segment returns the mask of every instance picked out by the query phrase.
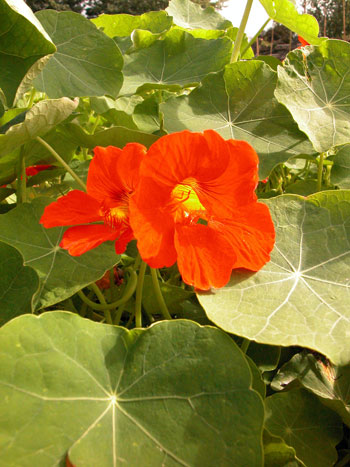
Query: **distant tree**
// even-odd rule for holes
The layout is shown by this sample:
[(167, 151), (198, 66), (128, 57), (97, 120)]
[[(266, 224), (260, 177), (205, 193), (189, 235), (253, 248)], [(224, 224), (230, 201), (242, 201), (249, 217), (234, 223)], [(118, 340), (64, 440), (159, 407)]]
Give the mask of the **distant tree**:
[(84, 6), (84, 2), (81, 0), (25, 0), (28, 6), (35, 12), (45, 9), (53, 9), (59, 11), (73, 11), (79, 13), (83, 11)]
[(331, 38), (333, 38), (349, 40), (350, 28), (350, 0), (306, 0), (306, 12), (316, 17), (319, 23), (321, 34)]
[(212, 6), (216, 8), (217, 9), (221, 9), (225, 7), (228, 0), (191, 0), (191, 1), (200, 5), (204, 8), (207, 8), (208, 6)]

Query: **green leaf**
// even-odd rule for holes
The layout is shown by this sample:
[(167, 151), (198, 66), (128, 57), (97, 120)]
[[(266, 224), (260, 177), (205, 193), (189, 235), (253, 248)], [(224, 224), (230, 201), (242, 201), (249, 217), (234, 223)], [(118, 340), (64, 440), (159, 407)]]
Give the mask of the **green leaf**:
[(291, 193), (300, 195), (304, 196), (308, 196), (319, 191), (318, 187), (318, 183), (316, 179), (307, 179), (303, 180), (299, 180), (294, 183), (287, 186), (285, 190), (286, 193)]
[(344, 188), (349, 189), (350, 187), (350, 144), (340, 147), (333, 159), (334, 163), (331, 172), (331, 182), (336, 185), (340, 188)]
[(327, 40), (318, 47), (310, 47), (290, 52), (284, 62), (284, 66), (278, 69), (278, 81), (275, 94), (277, 99), (288, 108), (301, 130), (305, 132), (318, 152), (325, 152), (334, 146), (350, 142), (350, 104), (348, 98), (350, 91), (349, 69), (347, 65), (350, 59), (350, 43), (338, 40)]
[(320, 44), (323, 39), (318, 37), (319, 31), (319, 26), (317, 20), (313, 16), (306, 14), (299, 14), (293, 1), (287, 0), (259, 0), (269, 16), (274, 21), (282, 24), (292, 31), (303, 37), (308, 42), (311, 44)]
[(215, 72), (223, 68), (225, 64), (229, 63), (232, 46), (231, 40), (225, 37), (213, 40), (197, 39), (187, 32), (177, 29), (173, 29), (168, 32), (163, 40), (158, 40), (146, 49), (140, 49), (124, 57), (125, 65), (123, 69), (124, 83), (121, 93), (126, 94), (133, 94), (137, 90), (162, 89), (179, 90), (183, 86), (200, 82), (209, 72)]
[(109, 97), (94, 97), (90, 99), (91, 109), (95, 111), (98, 114), (103, 116), (107, 121), (112, 123), (117, 126), (123, 126), (132, 129), (138, 129), (133, 119), (133, 113), (137, 104), (144, 102), (141, 96), (134, 95), (130, 97), (122, 97), (115, 100)]
[(264, 399), (266, 395), (266, 387), (262, 379), (261, 373), (260, 372), (258, 368), (254, 362), (250, 357), (246, 355), (246, 359), (248, 364), (249, 365), (252, 376), (252, 389), (253, 389), (259, 394), (260, 394), (261, 398)]
[(294, 448), (297, 456), (308, 467), (328, 467), (334, 464), (337, 459), (337, 453), (335, 447), (341, 440), (343, 435), (341, 421), (337, 414), (320, 403), (317, 397), (304, 390), (294, 390), (282, 393), (278, 393), (266, 398), (265, 403), (266, 410), (265, 425), (269, 432), (273, 435), (282, 437), (286, 443)]
[(50, 59), (40, 74), (33, 82), (37, 90), (44, 92), (51, 98), (56, 98), (64, 96), (74, 97), (79, 96), (98, 96), (106, 94), (116, 97), (121, 87), (123, 80), (121, 70), (123, 63), (123, 58), (115, 42), (98, 29), (88, 20), (79, 14), (71, 12), (59, 12), (52, 10), (42, 10), (37, 13), (37, 17), (41, 22), (51, 37), (57, 48), (57, 52)]
[(23, 0), (0, 0), (0, 15), (1, 19), (0, 30), (0, 69), (2, 70), (0, 74), (0, 86), (6, 98), (8, 106), (11, 106), (15, 98), (17, 90), (27, 73), (34, 64), (43, 57), (47, 55), (55, 52), (56, 48), (43, 28), (30, 9)]
[(39, 279), (37, 274), (31, 267), (23, 266), (23, 258), (19, 252), (14, 248), (0, 241), (0, 275), (1, 279), (0, 286), (0, 325), (21, 314), (32, 312), (32, 299), (39, 286)]
[(347, 364), (350, 360), (350, 350), (347, 344), (350, 333), (350, 311), (349, 306), (350, 284), (348, 279), (350, 274), (350, 191), (324, 191), (305, 199), (292, 195), (284, 195), (264, 201), (269, 206), (276, 230), (276, 243), (271, 255), (271, 260), (257, 273), (237, 270), (233, 272), (230, 282), (226, 287), (199, 294), (198, 297), (210, 320), (227, 331), (261, 343), (287, 346), (298, 345), (314, 349), (326, 355), (337, 364)]
[(52, 312), (36, 317), (27, 315), (12, 321), (2, 328), (0, 344), (1, 399), (6, 405), (0, 421), (1, 438), (0, 461), (2, 465), (44, 466), (63, 465), (67, 451), (72, 465), (107, 467), (120, 464), (161, 466), (208, 465), (232, 466), (233, 458), (236, 465), (262, 465), (261, 435), (263, 420), (263, 406), (261, 398), (250, 387), (251, 378), (248, 366), (241, 352), (231, 339), (220, 330), (209, 327), (201, 327), (189, 321), (160, 322), (148, 328), (129, 331), (124, 328), (98, 324), (66, 312)]
[(36, 137), (44, 135), (69, 116), (77, 108), (78, 101), (73, 101), (65, 97), (55, 100), (44, 100), (37, 103), (26, 113), (24, 121), (10, 127), (5, 134), (0, 134), (0, 157), (4, 156), (20, 146), (30, 141)]
[(184, 28), (193, 29), (226, 29), (232, 26), (232, 23), (221, 16), (213, 7), (208, 7), (202, 10), (201, 6), (194, 3), (189, 0), (171, 0), (165, 11), (173, 17), (173, 21), (175, 24)]
[(194, 131), (202, 131), (206, 129), (213, 129), (226, 139), (232, 138), (246, 141), (252, 145), (260, 156), (259, 175), (262, 180), (268, 176), (273, 167), (295, 155), (302, 153), (310, 153), (314, 150), (303, 133), (298, 130), (297, 126), (289, 113), (274, 97), (277, 75), (270, 67), (261, 61), (242, 61), (226, 66), (225, 71), (210, 75), (203, 79), (202, 85), (189, 95), (170, 99), (161, 106), (161, 110), (164, 114), (164, 126), (170, 133), (187, 129)]
[(305, 350), (293, 356), (291, 360), (281, 367), (271, 383), (271, 387), (277, 391), (282, 390), (291, 383), (297, 381), (307, 389), (320, 397), (322, 402), (341, 416), (344, 423), (350, 426), (350, 365), (342, 366), (335, 366), (321, 356), (317, 357)]
[(103, 14), (91, 20), (92, 22), (108, 36), (112, 38), (130, 36), (135, 29), (150, 31), (152, 33), (157, 34), (170, 29), (172, 25), (172, 18), (164, 11), (151, 11), (138, 16), (126, 14), (120, 14), (112, 15)]
[(253, 360), (255, 364), (261, 372), (274, 370), (277, 366), (279, 362), (281, 353), (280, 347), (268, 345), (258, 344), (254, 341), (250, 343), (247, 351), (247, 355)]
[(265, 428), (263, 434), (264, 456), (264, 467), (295, 467), (300, 465), (305, 466), (304, 464), (296, 460), (295, 454), (295, 450), (291, 447), (286, 444), (281, 437), (272, 435)]
[(18, 249), (24, 257), (25, 264), (31, 266), (38, 274), (41, 282), (39, 291), (35, 298), (35, 304), (37, 309), (51, 305), (70, 297), (79, 290), (94, 281), (101, 278), (105, 272), (117, 263), (118, 257), (115, 253), (113, 242), (107, 242), (79, 257), (73, 257), (65, 250), (58, 246), (65, 228), (61, 227), (45, 229), (39, 222), (45, 206), (54, 200), (46, 198), (36, 198), (32, 203), (19, 205), (8, 213), (0, 216), (0, 240)]

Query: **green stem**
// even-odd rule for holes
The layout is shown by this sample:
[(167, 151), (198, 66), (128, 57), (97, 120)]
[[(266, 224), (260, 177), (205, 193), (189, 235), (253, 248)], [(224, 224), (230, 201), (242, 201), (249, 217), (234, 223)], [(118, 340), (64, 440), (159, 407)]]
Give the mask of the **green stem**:
[(325, 154), (326, 153), (322, 152), (319, 157), (318, 166), (317, 185), (317, 191), (321, 191), (322, 189), (322, 183), (323, 167), (323, 163)]
[(23, 145), (20, 149), (19, 158), (18, 172), (17, 177), (17, 193), (16, 191), (17, 199), (17, 204), (21, 204), (26, 202), (26, 174), (25, 157), (25, 153)]
[(253, 0), (247, 0), (246, 6), (245, 9), (239, 28), (234, 45), (231, 58), (230, 63), (235, 63), (238, 59), (238, 58), (245, 29), (250, 12), (252, 6)]
[(90, 134), (94, 134), (100, 122), (100, 117), (98, 114), (95, 119), (95, 121), (90, 132)]
[(135, 323), (136, 327), (142, 327), (142, 315), (141, 311), (142, 305), (142, 296), (144, 279), (147, 266), (147, 265), (143, 260), (140, 266), (137, 285), (136, 290), (135, 314)]
[(27, 105), (28, 108), (31, 108), (33, 104), (36, 92), (35, 88), (32, 88), (30, 94), (29, 99)]
[[(94, 283), (93, 282), (90, 286), (96, 295), (102, 305), (106, 307), (107, 305), (107, 303), (104, 296), (98, 286)], [(105, 308), (103, 310), (105, 317), (107, 323), (109, 324), (113, 324), (113, 323), (109, 309)]]
[(241, 350), (245, 355), (247, 351), (250, 344), (250, 340), (244, 338), (241, 345)]
[(170, 320), (172, 319), (167, 307), (163, 296), (160, 287), (157, 275), (157, 269), (151, 268), (151, 274), (154, 292), (159, 306), (162, 314), (165, 319)]
[(267, 25), (271, 20), (269, 17), (262, 26), (255, 35), (249, 42), (246, 48), (241, 53), (242, 58), (244, 55), (255, 42), (258, 37), (265, 28)]
[(45, 141), (40, 137), (38, 135), (35, 139), (47, 149), (51, 154), (67, 171), (80, 186), (86, 191), (87, 189), (86, 185), (71, 168), (57, 152)]

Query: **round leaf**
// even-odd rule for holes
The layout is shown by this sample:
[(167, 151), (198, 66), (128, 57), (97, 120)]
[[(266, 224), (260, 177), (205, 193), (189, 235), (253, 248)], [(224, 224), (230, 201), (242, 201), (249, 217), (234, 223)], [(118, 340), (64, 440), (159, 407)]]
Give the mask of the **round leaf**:
[(172, 16), (175, 24), (184, 28), (193, 29), (199, 28), (202, 29), (226, 29), (232, 26), (231, 22), (222, 17), (213, 7), (208, 7), (204, 9), (199, 5), (189, 0), (171, 0), (168, 7), (165, 11)]
[(39, 318), (27, 315), (14, 320), (2, 328), (0, 344), (1, 400), (6, 402), (0, 422), (1, 437), (0, 464), (15, 463), (30, 467), (34, 465), (49, 466), (63, 463), (67, 452), (72, 465), (109, 467), (122, 464), (131, 465), (173, 466), (208, 465), (232, 466), (232, 461), (236, 465), (262, 465), (262, 443), (263, 405), (260, 396), (250, 388), (250, 370), (240, 350), (227, 335), (215, 328), (203, 327), (184, 320), (157, 323), (146, 330), (138, 329), (131, 331), (118, 327), (98, 324), (68, 312), (45, 313)]
[(348, 344), (350, 333), (350, 312), (349, 308), (350, 290), (350, 191), (325, 191), (305, 199), (291, 195), (284, 195), (266, 201), (270, 209), (276, 229), (276, 243), (269, 262), (257, 273), (237, 270), (233, 272), (231, 280), (226, 287), (199, 294), (199, 299), (210, 320), (227, 331), (262, 343), (287, 346), (298, 345), (312, 348), (326, 355), (335, 363), (344, 364), (350, 362), (350, 350)]

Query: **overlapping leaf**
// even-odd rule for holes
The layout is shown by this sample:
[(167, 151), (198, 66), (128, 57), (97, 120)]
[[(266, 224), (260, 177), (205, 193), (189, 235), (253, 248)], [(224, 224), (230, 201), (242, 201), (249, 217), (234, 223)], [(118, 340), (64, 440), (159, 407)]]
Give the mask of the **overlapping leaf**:
[(165, 128), (170, 132), (180, 131), (184, 129), (195, 131), (202, 131), (206, 129), (213, 129), (220, 133), (225, 139), (232, 138), (244, 140), (250, 143), (258, 153), (260, 161), (259, 174), (262, 179), (268, 176), (272, 168), (279, 163), (285, 161), (294, 155), (313, 152), (312, 147), (304, 135), (298, 129), (290, 114), (274, 97), (277, 76), (275, 72), (267, 65), (261, 61), (249, 61), (236, 63), (226, 66), (225, 71), (209, 75), (202, 81), (202, 86), (195, 90), (188, 96), (170, 99), (160, 107), (164, 115)]
[(346, 144), (339, 149), (333, 159), (333, 166), (331, 172), (331, 182), (341, 188), (350, 189), (350, 144)]
[(288, 54), (283, 66), (278, 69), (278, 81), (275, 94), (278, 100), (288, 108), (302, 131), (306, 133), (317, 151), (322, 152), (328, 151), (331, 147), (350, 142), (350, 71), (348, 65), (350, 58), (350, 43), (338, 40), (327, 40), (318, 47), (309, 47), (302, 50), (297, 50)]
[(279, 345), (299, 345), (315, 349), (326, 355), (337, 364), (345, 364), (350, 362), (350, 351), (347, 338), (350, 334), (350, 312), (348, 304), (350, 299), (350, 191), (328, 191), (310, 196), (307, 200), (291, 195), (285, 195), (266, 201), (273, 217), (276, 230), (276, 243), (269, 262), (257, 273), (235, 271), (229, 284), (223, 288), (199, 295), (199, 299), (210, 320), (229, 332), (241, 335), (258, 342)]
[(184, 31), (177, 29), (173, 29), (168, 32), (163, 40), (158, 40), (149, 47), (144, 49), (138, 50), (124, 57), (125, 65), (123, 69), (124, 83), (121, 93), (126, 94), (134, 94), (142, 85), (142, 89), (167, 88), (173, 90), (177, 90), (184, 86), (201, 81), (207, 73), (219, 71), (229, 62), (232, 46), (231, 40), (225, 37), (212, 40), (199, 39)]
[(145, 330), (133, 330), (98, 324), (69, 313), (44, 313), (41, 317), (23, 316), (2, 327), (0, 345), (0, 389), (5, 408), (0, 423), (1, 440), (0, 462), (3, 466), (15, 463), (25, 466), (63, 464), (67, 451), (72, 465), (108, 467), (114, 465), (217, 465), (262, 465), (261, 437), (263, 418), (263, 405), (260, 396), (250, 388), (251, 378), (249, 368), (241, 352), (231, 339), (217, 328), (201, 327), (188, 321), (161, 322)]
[(0, 241), (0, 275), (1, 279), (0, 286), (0, 325), (21, 314), (32, 312), (32, 299), (39, 286), (39, 281), (38, 276), (34, 270), (28, 266), (23, 266), (23, 258), (19, 252), (14, 248)]
[(202, 9), (201, 6), (189, 0), (171, 0), (168, 7), (165, 11), (172, 16), (175, 24), (187, 29), (194, 29), (198, 28), (205, 29), (226, 29), (232, 26), (231, 22), (222, 17), (213, 7)]
[(8, 106), (11, 106), (15, 97), (17, 90), (26, 74), (35, 63), (46, 55), (54, 53), (56, 49), (54, 45), (40, 23), (35, 17), (33, 13), (23, 0), (0, 0), (0, 15), (1, 19), (0, 28), (0, 86), (7, 100)]
[(335, 447), (343, 437), (342, 430), (341, 420), (336, 413), (324, 406), (318, 401), (317, 397), (304, 390), (294, 390), (283, 393), (278, 393), (268, 397), (265, 401), (266, 411), (265, 426), (271, 434), (278, 436), (282, 436), (287, 445), (292, 446), (295, 450), (297, 457), (308, 467), (328, 467), (334, 464), (337, 459), (337, 454)]
[(81, 15), (71, 12), (59, 12), (51, 10), (43, 10), (37, 13), (37, 17), (44, 26), (57, 48), (57, 52), (52, 56), (40, 74), (34, 81), (34, 86), (39, 90), (44, 92), (51, 98), (66, 96), (72, 97), (81, 96), (97, 96), (108, 94), (116, 97), (121, 87), (123, 81), (121, 70), (123, 63), (123, 58), (115, 42), (98, 29), (88, 20)]
[(35, 298), (36, 309), (54, 304), (69, 297), (85, 286), (102, 277), (105, 272), (117, 263), (118, 257), (115, 253), (113, 242), (107, 242), (79, 257), (71, 257), (69, 253), (58, 246), (60, 242), (64, 228), (59, 228), (46, 229), (39, 223), (44, 207), (54, 200), (46, 198), (37, 198), (30, 204), (22, 204), (0, 217), (0, 240), (15, 247), (22, 253), (26, 265), (30, 266), (38, 273), (40, 280), (40, 289)]

